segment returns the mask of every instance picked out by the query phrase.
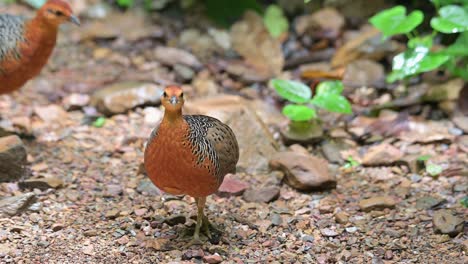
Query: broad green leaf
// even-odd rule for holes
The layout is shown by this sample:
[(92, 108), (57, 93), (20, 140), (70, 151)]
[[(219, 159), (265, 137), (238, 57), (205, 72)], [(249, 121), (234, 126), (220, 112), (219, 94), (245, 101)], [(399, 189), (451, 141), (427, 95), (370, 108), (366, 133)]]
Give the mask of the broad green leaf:
[(431, 157), (431, 155), (424, 155), (420, 156), (416, 159), (419, 161), (426, 161), (430, 159)]
[(297, 103), (304, 103), (311, 99), (312, 93), (310, 88), (304, 84), (300, 82), (288, 80), (275, 79), (271, 80), (271, 84), (280, 96), (292, 102)]
[(431, 0), (435, 5), (440, 6), (444, 6), (452, 4), (457, 4), (468, 5), (468, 0)]
[(133, 0), (117, 0), (117, 4), (121, 7), (127, 8), (133, 6)]
[(375, 15), (369, 19), (369, 22), (382, 32), (385, 37), (389, 37), (398, 34), (405, 34), (410, 32), (419, 25), (423, 21), (424, 15), (420, 10), (416, 10), (412, 12), (407, 16), (405, 7), (400, 5), (389, 9), (384, 10)]
[(436, 176), (440, 174), (443, 170), (443, 169), (440, 165), (432, 164), (427, 164), (426, 167), (426, 172), (427, 172), (432, 176)]
[(339, 81), (326, 81), (320, 83), (317, 88), (316, 94), (311, 101), (311, 103), (319, 107), (327, 110), (331, 112), (343, 113), (348, 114), (352, 113), (351, 106), (348, 100), (343, 96), (341, 94), (344, 88), (342, 83)]
[(104, 117), (100, 117), (96, 119), (92, 124), (92, 126), (97, 127), (95, 128), (99, 128), (103, 127), (106, 121), (106, 119)]
[(451, 45), (444, 49), (437, 52), (438, 54), (442, 54), (456, 56), (468, 56), (468, 31), (465, 31), (459, 35), (456, 41)]
[(347, 168), (356, 167), (360, 165), (360, 163), (351, 156), (350, 155), (347, 159), (347, 163), (344, 166), (344, 168)]
[(315, 110), (304, 105), (289, 104), (291, 105), (286, 105), (281, 112), (291, 120), (296, 121), (308, 121), (317, 117)]
[(266, 10), (264, 17), (264, 23), (268, 30), (270, 34), (274, 37), (278, 37), (283, 33), (287, 31), (289, 27), (289, 24), (287, 19), (284, 15), (282, 10), (279, 6), (275, 5), (270, 5)]
[(433, 37), (430, 35), (426, 35), (428, 36), (421, 37), (417, 37), (411, 38), (408, 42), (408, 47), (412, 48), (416, 48), (418, 46), (422, 46), (426, 47), (430, 49), (432, 47), (433, 43)]
[(418, 46), (413, 49), (409, 49), (404, 52), (397, 55), (393, 58), (393, 71), (387, 77), (387, 82), (392, 82), (420, 73), (429, 71), (437, 68), (446, 62), (450, 57), (446, 55), (440, 54), (429, 53), (429, 48), (422, 46)]
[(464, 206), (466, 208), (468, 208), (468, 196), (463, 197), (460, 201), (460, 204)]
[(434, 29), (443, 33), (454, 33), (463, 32), (468, 30), (468, 11), (460, 6), (454, 5), (443, 6), (439, 11), (439, 16), (431, 19), (431, 25)]
[(323, 81), (325, 82), (321, 82), (317, 87), (317, 94), (324, 94), (328, 93), (335, 94), (341, 94), (344, 89), (344, 87), (341, 81)]

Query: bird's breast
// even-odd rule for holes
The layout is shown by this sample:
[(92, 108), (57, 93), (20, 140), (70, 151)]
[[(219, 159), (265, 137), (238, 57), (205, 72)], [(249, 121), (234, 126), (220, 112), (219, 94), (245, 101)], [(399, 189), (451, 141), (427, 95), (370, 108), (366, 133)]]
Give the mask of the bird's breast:
[(214, 167), (211, 161), (207, 157), (199, 164), (199, 159), (193, 151), (194, 147), (187, 138), (187, 129), (165, 131), (164, 127), (160, 127), (158, 134), (152, 141), (148, 143), (145, 155), (145, 166), (148, 176), (157, 187), (166, 192), (177, 195), (180, 194), (187, 194), (194, 197), (203, 197), (215, 192), (219, 186), (216, 178), (214, 175)]

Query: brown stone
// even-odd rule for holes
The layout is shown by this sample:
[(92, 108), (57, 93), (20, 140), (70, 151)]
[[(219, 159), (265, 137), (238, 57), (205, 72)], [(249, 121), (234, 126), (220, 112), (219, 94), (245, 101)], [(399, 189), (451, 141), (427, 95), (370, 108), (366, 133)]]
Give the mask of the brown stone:
[(12, 136), (0, 137), (0, 182), (4, 182), (15, 181), (21, 178), (26, 172), (25, 168), (27, 160), (27, 156), (26, 149), (21, 140), (18, 136), (14, 135)]

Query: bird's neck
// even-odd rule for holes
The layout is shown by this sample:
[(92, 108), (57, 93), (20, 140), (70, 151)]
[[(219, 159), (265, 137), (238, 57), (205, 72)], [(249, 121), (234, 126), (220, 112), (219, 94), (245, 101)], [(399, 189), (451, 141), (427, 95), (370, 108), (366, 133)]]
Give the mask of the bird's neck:
[(38, 12), (36, 16), (36, 17), (29, 21), (30, 26), (28, 28), (31, 34), (41, 38), (41, 40), (49, 41), (53, 42), (54, 45), (55, 43), (58, 31), (59, 25), (52, 23), (46, 19), (42, 13), (43, 12)]
[(182, 110), (180, 108), (179, 110), (171, 111), (165, 111), (164, 114), (163, 122), (164, 122), (169, 125), (175, 125), (179, 123), (184, 121), (182, 114)]

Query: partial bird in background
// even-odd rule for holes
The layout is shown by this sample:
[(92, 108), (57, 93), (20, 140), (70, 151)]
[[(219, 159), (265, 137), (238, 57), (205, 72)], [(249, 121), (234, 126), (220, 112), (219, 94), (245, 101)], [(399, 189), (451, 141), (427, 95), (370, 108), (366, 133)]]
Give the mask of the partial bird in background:
[(38, 75), (47, 62), (56, 44), (58, 29), (62, 23), (69, 22), (80, 25), (79, 19), (73, 15), (72, 9), (68, 3), (62, 0), (49, 0), (36, 12), (36, 16), (29, 20), (22, 17), (6, 14), (0, 14), (0, 95), (12, 92), (20, 88), (29, 80)]

